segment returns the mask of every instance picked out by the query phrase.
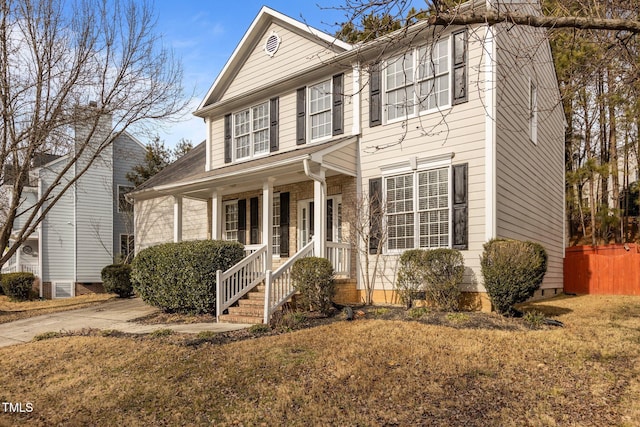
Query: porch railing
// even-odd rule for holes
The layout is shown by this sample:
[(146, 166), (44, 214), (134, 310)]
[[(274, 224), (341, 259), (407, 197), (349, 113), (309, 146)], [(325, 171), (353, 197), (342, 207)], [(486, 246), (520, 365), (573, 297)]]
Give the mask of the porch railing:
[(313, 240), (312, 240), (294, 255), (287, 260), (284, 264), (274, 271), (267, 271), (265, 279), (265, 295), (264, 318), (264, 324), (268, 324), (271, 316), (280, 306), (292, 297), (295, 292), (291, 279), (291, 268), (297, 260), (305, 257), (314, 256), (314, 251)]
[(331, 263), (334, 269), (335, 275), (349, 278), (351, 269), (351, 258), (350, 243), (328, 242), (326, 244), (326, 257)]
[(28, 272), (34, 274), (34, 276), (39, 276), (39, 268), (37, 265), (23, 264), (19, 266), (15, 264), (2, 268), (2, 273), (7, 274), (7, 273), (24, 272)]
[(254, 245), (245, 248), (245, 253), (250, 253), (243, 260), (224, 272), (219, 269), (216, 273), (216, 315), (218, 320), (222, 312), (229, 307), (243, 296), (255, 286), (265, 279), (266, 263), (266, 255), (267, 249), (266, 245)]

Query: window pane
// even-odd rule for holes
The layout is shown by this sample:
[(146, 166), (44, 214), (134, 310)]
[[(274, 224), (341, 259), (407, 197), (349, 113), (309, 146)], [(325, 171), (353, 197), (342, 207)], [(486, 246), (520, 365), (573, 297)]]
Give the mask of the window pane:
[(418, 173), (418, 199), (419, 219), (419, 235), (420, 247), (425, 248), (448, 246), (449, 242), (449, 168), (441, 168)]
[(311, 135), (311, 140), (332, 135), (331, 94), (331, 80), (320, 83), (309, 88), (309, 112)]
[(272, 222), (272, 252), (275, 256), (280, 254), (280, 194), (275, 194), (273, 199)]
[(238, 212), (237, 203), (230, 203), (225, 205), (225, 240), (237, 241), (238, 237)]

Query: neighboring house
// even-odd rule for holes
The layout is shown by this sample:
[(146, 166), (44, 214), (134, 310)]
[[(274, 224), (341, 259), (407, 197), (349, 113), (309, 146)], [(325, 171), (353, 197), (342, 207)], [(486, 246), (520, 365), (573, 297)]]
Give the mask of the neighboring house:
[[(2, 273), (21, 271), (33, 272), (38, 278), (40, 298), (63, 298), (85, 293), (101, 290), (101, 271), (103, 267), (133, 252), (133, 206), (123, 196), (134, 188), (125, 176), (137, 164), (143, 162), (146, 150), (143, 144), (127, 133), (122, 133), (105, 149), (89, 168), (52, 208), (35, 232), (21, 246), (12, 258), (3, 268)], [(26, 213), (66, 164), (69, 156), (74, 154), (62, 156), (50, 156), (36, 159), (30, 172), (30, 186), (24, 189), (21, 207)], [(75, 128), (76, 141), (83, 141), (88, 130), (80, 125)], [(84, 154), (68, 173), (71, 178), (86, 162)], [(102, 119), (101, 132), (111, 132), (111, 117)], [(18, 215), (13, 230), (20, 230), (26, 215)], [(96, 141), (105, 135), (97, 131)], [(84, 151), (88, 155), (92, 153), (90, 146)]]
[[(393, 288), (398, 257), (405, 249), (447, 247), (461, 249), (467, 269), (464, 290), (476, 308), (487, 303), (479, 262), (485, 241), (497, 237), (534, 240), (544, 245), (550, 259), (541, 294), (551, 296), (562, 289), (564, 238), (564, 121), (550, 49), (543, 30), (509, 25), (430, 28), (425, 21), (363, 45), (350, 45), (263, 6), (195, 113), (206, 121), (207, 141), (135, 190), (136, 251), (162, 242), (192, 239), (233, 239), (249, 245), (249, 252), (263, 251), (271, 295), (268, 305), (273, 308), (282, 302), (272, 294), (290, 295), (284, 271), (292, 259), (312, 253), (331, 259), (339, 276), (351, 278), (340, 282), (341, 300), (355, 302), (363, 300), (362, 272), (357, 266), (357, 251), (347, 243), (346, 213), (364, 198), (381, 199), (386, 207), (384, 218), (371, 217), (373, 227), (382, 227), (388, 237), (382, 248), (382, 268), (373, 297), (375, 302), (394, 302)], [(225, 287), (219, 310), (224, 310), (237, 296), (229, 297)], [(538, 14), (538, 5), (511, 5)]]

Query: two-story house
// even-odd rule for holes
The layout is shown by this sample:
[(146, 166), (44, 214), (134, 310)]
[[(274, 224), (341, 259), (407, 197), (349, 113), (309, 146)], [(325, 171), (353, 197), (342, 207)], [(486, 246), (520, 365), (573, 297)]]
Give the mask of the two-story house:
[[(564, 121), (549, 44), (543, 30), (505, 25), (482, 25), (434, 27), (422, 22), (365, 44), (349, 45), (271, 9), (263, 7), (195, 112), (207, 125), (207, 141), (134, 191), (137, 250), (162, 242), (209, 238), (236, 240), (264, 251), (264, 267), (282, 281), (290, 259), (311, 253), (331, 259), (338, 274), (353, 279), (341, 283), (341, 298), (355, 302), (364, 300), (363, 264), (356, 257), (370, 256), (348, 244), (347, 212), (367, 199), (374, 208), (369, 222), (373, 230), (370, 253), (382, 252), (373, 298), (374, 302), (393, 302), (393, 285), (399, 255), (406, 249), (448, 247), (461, 249), (467, 269), (464, 292), (478, 306), (487, 302), (479, 262), (484, 243), (494, 237), (534, 240), (545, 245), (550, 261), (541, 294), (554, 294), (562, 288), (564, 237)], [(512, 2), (510, 7), (540, 14), (537, 4)], [(493, 7), (490, 2), (469, 2), (460, 8)], [(285, 286), (274, 278), (268, 299)]]
[[(128, 133), (124, 132), (114, 138), (113, 142), (104, 149), (89, 168), (53, 206), (35, 232), (25, 241), (7, 264), (3, 268), (3, 273), (20, 271), (33, 272), (37, 277), (40, 298), (63, 298), (102, 290), (101, 270), (105, 266), (132, 253), (134, 241), (133, 218), (133, 205), (123, 197), (134, 188), (125, 176), (135, 165), (143, 162), (146, 151), (145, 146)], [(87, 140), (87, 132), (93, 131), (94, 135), (80, 158), (62, 178), (63, 184), (85, 166), (88, 158), (95, 153), (91, 141), (105, 141), (112, 130), (111, 117), (103, 117), (97, 130), (81, 124), (75, 126), (75, 145), (66, 156), (47, 155), (34, 160), (30, 174), (30, 185), (24, 189), (21, 209), (25, 214), (16, 216), (14, 233), (23, 228), (25, 218), (45, 189), (49, 188), (74, 154), (77, 146)], [(50, 198), (56, 197), (61, 186), (56, 186)]]

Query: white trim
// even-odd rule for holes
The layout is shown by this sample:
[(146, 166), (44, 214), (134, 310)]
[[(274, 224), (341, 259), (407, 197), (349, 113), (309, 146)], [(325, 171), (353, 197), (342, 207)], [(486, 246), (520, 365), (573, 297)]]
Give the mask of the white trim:
[(173, 224), (173, 241), (177, 243), (182, 241), (183, 209), (183, 200), (181, 196), (174, 195)]
[(534, 145), (538, 145), (538, 102), (537, 85), (530, 76), (528, 82), (528, 115), (527, 119), (529, 130), (529, 136), (530, 140)]
[[(270, 138), (271, 112), (271, 104), (270, 100), (255, 103), (246, 108), (235, 111), (231, 113), (231, 136), (232, 163), (239, 163), (270, 155), (271, 142)], [(266, 131), (268, 136), (267, 141), (267, 147), (266, 151), (256, 154), (254, 144), (254, 136), (257, 131), (253, 129), (254, 118), (253, 111), (256, 108), (266, 105), (267, 111), (267, 128), (259, 131)], [(247, 156), (239, 158), (237, 156), (236, 131), (236, 114), (243, 113), (247, 111), (249, 112), (249, 131), (248, 135), (249, 139), (249, 150), (250, 154)]]
[[(43, 268), (43, 230), (45, 223), (43, 220), (37, 227), (38, 237), (38, 255), (39, 281), (39, 297), (42, 298), (44, 297), (43, 290), (44, 275)], [(41, 179), (38, 179), (38, 200), (42, 199), (41, 198), (42, 192), (42, 186), (43, 184)], [(42, 211), (42, 207), (40, 205), (38, 215), (41, 216)]]
[[(229, 240), (226, 235), (227, 231), (226, 211), (226, 207), (230, 205), (236, 205), (236, 215), (239, 216), (238, 203), (238, 199), (229, 200), (221, 203), (222, 209), (220, 220), (221, 218), (221, 233), (220, 240)], [(236, 227), (235, 231), (237, 236), (239, 230), (238, 227), (240, 221), (236, 218)], [(238, 241), (237, 237), (231, 241)], [(229, 231), (234, 231), (233, 229)]]
[(212, 132), (211, 125), (211, 121), (209, 117), (205, 117), (204, 120), (206, 128), (205, 157), (205, 172), (211, 171), (211, 155), (212, 147), (211, 143), (212, 139), (211, 136)]
[(352, 65), (352, 78), (353, 82), (352, 93), (352, 135), (357, 135), (361, 133), (361, 107), (360, 66), (359, 62)]
[(417, 170), (433, 169), (440, 167), (451, 166), (455, 153), (451, 152), (445, 154), (423, 158), (419, 158), (413, 156), (404, 161), (390, 164), (380, 167), (381, 174), (384, 176), (389, 176), (408, 173)]
[(496, 217), (496, 195), (497, 197), (496, 176), (496, 114), (497, 110), (496, 101), (496, 75), (497, 51), (492, 27), (487, 26), (484, 47), (485, 63), (484, 67), (485, 81), (485, 102), (486, 108), (485, 131), (485, 205), (485, 240), (488, 241), (495, 237), (497, 232)]
[(276, 178), (270, 177), (263, 181), (262, 194), (262, 243), (266, 248), (265, 256), (266, 258), (266, 263), (265, 270), (271, 270), (272, 266), (273, 246), (273, 201), (274, 197), (273, 188), (273, 183)]
[[(75, 282), (73, 281), (53, 281), (55, 282), (51, 282), (51, 293), (52, 299), (62, 299), (75, 297)], [(60, 297), (56, 296), (56, 290), (58, 285), (65, 285), (68, 284), (69, 288), (69, 294), (71, 294), (67, 297)]]

